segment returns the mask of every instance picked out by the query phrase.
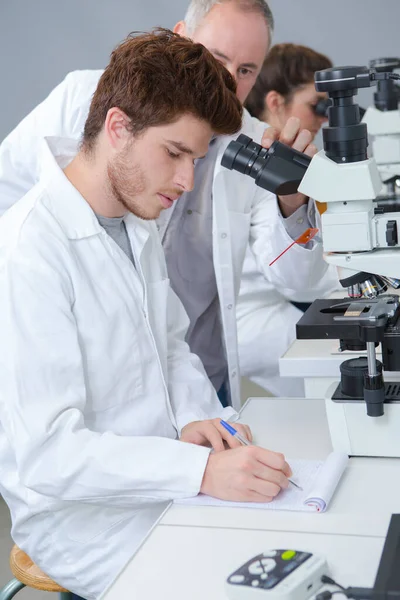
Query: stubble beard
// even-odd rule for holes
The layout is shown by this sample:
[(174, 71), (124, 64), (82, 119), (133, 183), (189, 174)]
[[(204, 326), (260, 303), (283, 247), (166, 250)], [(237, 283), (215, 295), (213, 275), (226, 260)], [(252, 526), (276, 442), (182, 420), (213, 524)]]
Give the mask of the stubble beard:
[(155, 220), (160, 215), (153, 215), (146, 211), (146, 207), (142, 206), (139, 199), (149, 187), (146, 182), (146, 177), (140, 165), (127, 164), (126, 153), (123, 152), (112, 161), (107, 164), (107, 171), (110, 191), (114, 198), (123, 205), (127, 211), (144, 220)]

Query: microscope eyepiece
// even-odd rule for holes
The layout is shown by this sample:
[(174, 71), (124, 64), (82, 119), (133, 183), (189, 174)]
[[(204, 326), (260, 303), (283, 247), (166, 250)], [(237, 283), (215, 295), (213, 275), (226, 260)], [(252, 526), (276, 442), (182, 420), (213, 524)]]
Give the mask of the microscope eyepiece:
[(222, 166), (250, 176), (255, 179), (257, 185), (278, 195), (287, 195), (296, 193), (302, 179), (309, 165), (311, 160), (308, 156), (289, 147), (279, 142), (275, 141), (269, 149), (264, 148), (246, 135), (241, 134), (235, 141), (230, 142), (223, 155), (221, 162)]
[(328, 115), (328, 108), (332, 105), (332, 101), (328, 98), (320, 98), (315, 105), (311, 106), (314, 113), (318, 116), (323, 117), (327, 117)]

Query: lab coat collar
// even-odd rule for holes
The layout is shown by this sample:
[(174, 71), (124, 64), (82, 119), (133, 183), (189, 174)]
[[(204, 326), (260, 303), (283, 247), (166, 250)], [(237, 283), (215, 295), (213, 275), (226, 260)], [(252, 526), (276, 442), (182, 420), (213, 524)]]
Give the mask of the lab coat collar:
[(46, 195), (43, 202), (60, 224), (69, 239), (83, 239), (101, 233), (102, 229), (91, 207), (75, 187), (71, 183), (65, 175), (63, 170), (78, 152), (78, 144), (75, 140), (55, 137), (46, 137), (43, 141), (40, 155), (41, 173), (40, 180), (46, 188)]
[[(104, 230), (100, 225), (95, 213), (88, 203), (79, 192), (71, 183), (62, 171), (76, 155), (79, 149), (79, 144), (76, 140), (56, 137), (45, 137), (41, 147), (41, 154), (40, 181), (46, 186), (46, 195), (43, 202), (60, 224), (69, 239), (83, 239), (99, 234), (104, 234)], [(131, 213), (127, 213), (124, 219), (129, 233), (132, 228), (144, 244), (149, 235), (149, 224)]]

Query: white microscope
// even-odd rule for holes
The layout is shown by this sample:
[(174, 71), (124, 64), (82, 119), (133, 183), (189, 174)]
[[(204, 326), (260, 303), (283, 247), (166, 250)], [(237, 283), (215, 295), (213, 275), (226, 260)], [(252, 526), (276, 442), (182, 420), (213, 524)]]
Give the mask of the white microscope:
[(343, 349), (359, 351), (367, 348), (367, 357), (357, 357), (341, 364), (341, 382), (328, 391), (326, 398), (327, 417), (334, 449), (355, 456), (383, 456), (400, 457), (400, 385), (383, 381), (382, 365), (376, 358), (375, 346), (380, 343), (382, 347), (383, 366), (386, 371), (400, 371), (400, 303), (398, 295), (382, 295), (390, 284), (398, 285), (400, 278), (400, 205), (393, 205), (393, 212), (383, 211), (378, 203), (382, 182), (375, 159), (367, 156), (368, 136), (366, 124), (361, 122), (359, 107), (353, 101), (357, 89), (400, 78), (391, 70), (386, 71), (352, 66), (329, 69), (315, 73), (315, 89), (327, 93), (332, 103), (328, 110), (329, 124), (323, 131), (324, 149), (311, 159), (276, 141), (268, 151), (243, 134), (229, 144), (222, 159), (222, 166), (253, 176), (256, 184), (281, 196), (298, 191), (327, 204), (327, 210), (322, 216), (322, 238), (327, 261), (343, 268), (342, 286), (348, 289), (350, 298), (339, 300), (316, 300), (297, 323), (297, 337), (303, 339), (339, 339)]
[[(386, 201), (382, 199), (381, 206), (393, 204), (400, 201), (400, 113), (399, 109), (400, 91), (393, 79), (377, 81), (377, 90), (374, 94), (374, 105), (368, 108), (363, 117), (363, 122), (367, 125), (369, 137), (372, 143), (372, 153), (378, 166), (384, 186), (383, 196)], [(400, 58), (381, 58), (370, 61), (370, 67), (378, 72), (392, 72), (396, 69), (400, 69)]]

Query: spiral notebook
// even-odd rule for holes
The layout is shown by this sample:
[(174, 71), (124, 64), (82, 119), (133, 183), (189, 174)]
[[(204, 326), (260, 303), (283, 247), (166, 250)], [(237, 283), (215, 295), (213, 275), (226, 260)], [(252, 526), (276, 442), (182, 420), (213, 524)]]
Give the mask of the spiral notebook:
[(290, 484), (286, 490), (282, 490), (274, 500), (268, 503), (239, 502), (225, 501), (209, 496), (201, 494), (191, 498), (179, 499), (173, 501), (177, 504), (200, 506), (206, 505), (210, 506), (243, 507), (272, 510), (279, 510), (321, 512), (326, 511), (349, 461), (347, 454), (332, 452), (325, 461), (308, 460), (298, 459), (288, 460), (293, 472), (292, 478), (304, 489), (300, 490)]

